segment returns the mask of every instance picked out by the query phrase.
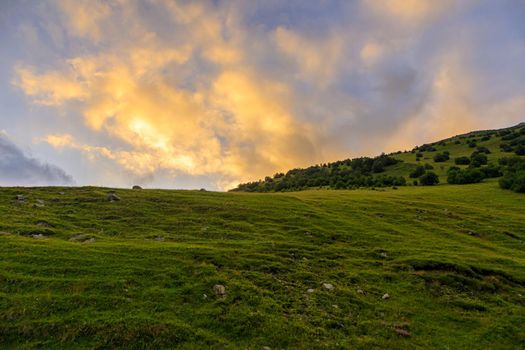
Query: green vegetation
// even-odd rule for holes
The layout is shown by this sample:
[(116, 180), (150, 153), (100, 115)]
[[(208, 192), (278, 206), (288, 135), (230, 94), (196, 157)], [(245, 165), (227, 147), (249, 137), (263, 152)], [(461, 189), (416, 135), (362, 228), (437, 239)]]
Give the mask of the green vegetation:
[[(257, 181), (239, 185), (234, 191), (257, 192), (274, 192), (295, 191), (309, 189), (351, 189), (369, 187), (384, 187), (422, 184), (420, 177), (424, 176), (425, 183), (429, 177), (424, 174), (430, 169), (439, 177), (439, 183), (462, 184), (479, 182), (489, 178), (500, 177), (503, 173), (499, 167), (499, 160), (511, 156), (525, 156), (525, 124), (521, 124), (514, 127), (498, 130), (479, 131), (457, 136), (444, 140), (419, 146), (410, 151), (398, 152), (373, 158), (360, 158), (319, 165), (303, 169), (296, 169)], [(417, 180), (407, 183), (406, 178)], [(479, 171), (471, 170), (478, 167)], [(457, 172), (456, 166), (462, 172)], [(451, 169), (454, 174), (450, 176)], [(428, 163), (434, 164), (435, 168)]]
[[(525, 340), (525, 196), (499, 189), (496, 179), (466, 186), (408, 186), (398, 189), (335, 191), (320, 190), (271, 194), (219, 193), (199, 191), (115, 190), (121, 201), (107, 201), (107, 188), (4, 188), (0, 190), (0, 344), (2, 349), (105, 349), (112, 348), (135, 349), (256, 349), (269, 348), (328, 349), (475, 349), (524, 349)], [(213, 288), (217, 284), (225, 286), (225, 295), (215, 295)]]

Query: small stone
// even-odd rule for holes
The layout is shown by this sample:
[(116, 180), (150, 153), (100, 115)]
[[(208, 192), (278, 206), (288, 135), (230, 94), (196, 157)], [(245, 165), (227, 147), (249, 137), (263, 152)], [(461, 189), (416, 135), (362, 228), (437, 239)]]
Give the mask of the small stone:
[(388, 257), (387, 253), (385, 252), (381, 252), (380, 255), (381, 257), (386, 258)]
[(37, 199), (36, 202), (38, 204), (44, 205), (45, 202), (43, 200), (39, 199)]
[(271, 348), (267, 346), (263, 346), (262, 349), (265, 350), (271, 350)]
[(305, 257), (304, 257), (301, 259), (306, 261), (309, 260)]
[(308, 232), (305, 232), (304, 235), (307, 236), (312, 236), (312, 233)]
[(395, 333), (396, 333), (401, 336), (407, 337), (411, 337), (409, 336), (411, 335), (409, 331), (405, 330), (406, 329), (399, 328), (395, 327), (397, 328), (394, 328)]
[(357, 288), (357, 293), (360, 294), (365, 294), (363, 290), (359, 288), (358, 290)]
[(311, 288), (309, 289), (307, 289), (307, 293), (314, 293), (315, 290)]
[(207, 294), (203, 294), (203, 299), (207, 299), (208, 298)]
[(155, 240), (157, 241), (164, 242), (165, 240), (165, 238), (163, 237), (156, 237)]
[(333, 290), (334, 288), (334, 286), (332, 284), (328, 283), (323, 283), (323, 287), (328, 290)]
[(84, 241), (83, 243), (92, 243), (96, 242), (96, 239), (92, 237), (93, 238), (90, 238)]
[(112, 193), (108, 193), (107, 198), (107, 200), (111, 202), (119, 201), (122, 199), (119, 196), (114, 193), (110, 192)]
[(17, 201), (25, 201), (26, 199), (27, 198), (23, 195), (16, 195), (15, 198)]
[(59, 193), (59, 195), (65, 195), (65, 192), (62, 191), (57, 193)]
[(138, 185), (135, 185), (131, 188), (134, 190), (141, 190), (142, 188), (142, 187)]
[(382, 297), (383, 300), (386, 300), (390, 298), (390, 295), (387, 293), (385, 293)]
[(213, 288), (214, 293), (219, 296), (224, 296), (226, 294), (226, 290), (224, 285), (219, 284), (215, 284)]
[(32, 238), (41, 239), (39, 238), (44, 238), (44, 235), (40, 233), (38, 234), (32, 234), (31, 236)]
[(331, 306), (336, 309), (340, 308), (339, 307), (338, 305), (334, 304)]

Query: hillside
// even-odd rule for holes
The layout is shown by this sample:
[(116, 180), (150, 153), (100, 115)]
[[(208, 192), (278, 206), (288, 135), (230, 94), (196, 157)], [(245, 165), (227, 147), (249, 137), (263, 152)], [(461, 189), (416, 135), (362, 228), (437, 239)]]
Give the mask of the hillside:
[[(105, 188), (0, 188), (0, 349), (103, 349), (112, 348), (135, 349), (285, 349), (417, 349), (524, 349), (525, 340), (525, 195), (499, 189), (496, 179), (466, 186), (408, 186), (397, 189), (326, 191), (322, 190), (267, 194), (225, 193), (155, 190), (115, 190), (121, 201), (109, 201)], [(483, 144), (495, 150), (497, 141), (495, 137)], [(401, 154), (407, 163), (413, 154)]]
[[(485, 179), (501, 177), (508, 169), (508, 165), (505, 161), (511, 158), (521, 159), (519, 169), (525, 171), (525, 122), (513, 127), (497, 130), (478, 131), (415, 147), (411, 151), (397, 152), (372, 158), (364, 157), (317, 165), (302, 169), (292, 169), (285, 174), (279, 173), (258, 181), (241, 184), (231, 191), (258, 192), (269, 192), (292, 191), (320, 188), (343, 189), (351, 189), (367, 187), (387, 187), (424, 184), (419, 175), (413, 174), (419, 166), (422, 172), (436, 173), (439, 183), (470, 183), (479, 182)], [(460, 174), (461, 180), (449, 180), (451, 168)], [(523, 182), (518, 192), (525, 192), (525, 176)], [(464, 162), (456, 163), (457, 158), (463, 158)]]

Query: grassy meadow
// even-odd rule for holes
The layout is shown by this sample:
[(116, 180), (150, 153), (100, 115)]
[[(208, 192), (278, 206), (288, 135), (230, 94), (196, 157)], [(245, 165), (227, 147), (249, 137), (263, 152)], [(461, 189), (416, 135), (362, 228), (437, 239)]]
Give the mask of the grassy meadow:
[[(421, 349), (525, 349), (525, 196), (500, 189), (495, 179), (472, 185), (407, 186), (399, 189), (323, 190), (267, 194), (155, 190), (115, 190), (121, 201), (111, 202), (106, 199), (109, 189), (92, 187), (72, 188), (0, 188), (0, 348), (5, 349), (173, 349)], [(213, 288), (217, 284), (225, 285), (226, 295), (215, 295)]]

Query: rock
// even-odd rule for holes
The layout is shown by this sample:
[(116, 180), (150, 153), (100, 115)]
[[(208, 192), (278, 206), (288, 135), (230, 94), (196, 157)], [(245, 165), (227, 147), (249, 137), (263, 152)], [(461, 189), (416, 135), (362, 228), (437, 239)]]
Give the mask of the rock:
[(309, 289), (307, 289), (307, 293), (314, 293), (315, 290), (311, 288)]
[(162, 242), (166, 241), (165, 240), (165, 238), (163, 237), (156, 237), (154, 240)]
[(263, 346), (262, 349), (265, 350), (270, 350), (272, 349), (268, 346)]
[(17, 201), (25, 201), (27, 198), (23, 195), (16, 195), (15, 198)]
[(77, 234), (79, 235), (72, 236), (69, 240), (69, 241), (76, 242), (88, 243), (92, 243), (96, 241), (96, 239), (86, 234)]
[(45, 236), (43, 234), (39, 233), (40, 234), (35, 234), (29, 235), (33, 238), (40, 239), (40, 238), (44, 238)]
[(45, 202), (44, 201), (40, 199), (36, 199), (36, 203), (39, 204), (45, 205), (44, 204)]
[(203, 299), (207, 299), (208, 298), (207, 294), (203, 294)]
[(406, 329), (399, 328), (395, 327), (397, 328), (394, 328), (394, 332), (398, 334), (399, 335), (406, 337), (409, 337), (411, 335), (409, 331), (405, 330)]
[(226, 293), (225, 285), (217, 284), (213, 286), (213, 290), (216, 295), (220, 296), (224, 296)]
[(331, 306), (336, 309), (340, 308), (339, 307), (338, 305), (334, 304)]
[(52, 225), (44, 221), (40, 221), (36, 223), (37, 226), (46, 227), (53, 227)]
[(312, 236), (312, 233), (308, 232), (305, 232), (304, 235), (307, 236)]
[(206, 192), (208, 191), (204, 188), (202, 188), (198, 191), (202, 192)]
[(386, 258), (388, 257), (387, 253), (385, 252), (381, 252), (380, 255), (381, 257)]
[(390, 298), (390, 295), (387, 293), (385, 293), (382, 297), (383, 300), (386, 300)]
[(467, 234), (471, 236), (479, 237), (480, 235), (478, 233), (473, 231), (469, 231)]
[(107, 196), (107, 200), (111, 202), (119, 201), (122, 199), (119, 196), (112, 192), (109, 192)]
[(328, 283), (323, 283), (323, 287), (328, 290), (333, 290), (335, 288), (332, 284)]
[(142, 187), (138, 185), (135, 185), (131, 188), (134, 190), (141, 190), (142, 188)]
[(59, 195), (65, 195), (65, 192), (61, 191), (62, 192), (58, 192)]
[(357, 288), (357, 293), (359, 294), (363, 294), (364, 295), (365, 294), (363, 290), (359, 288), (358, 290)]

